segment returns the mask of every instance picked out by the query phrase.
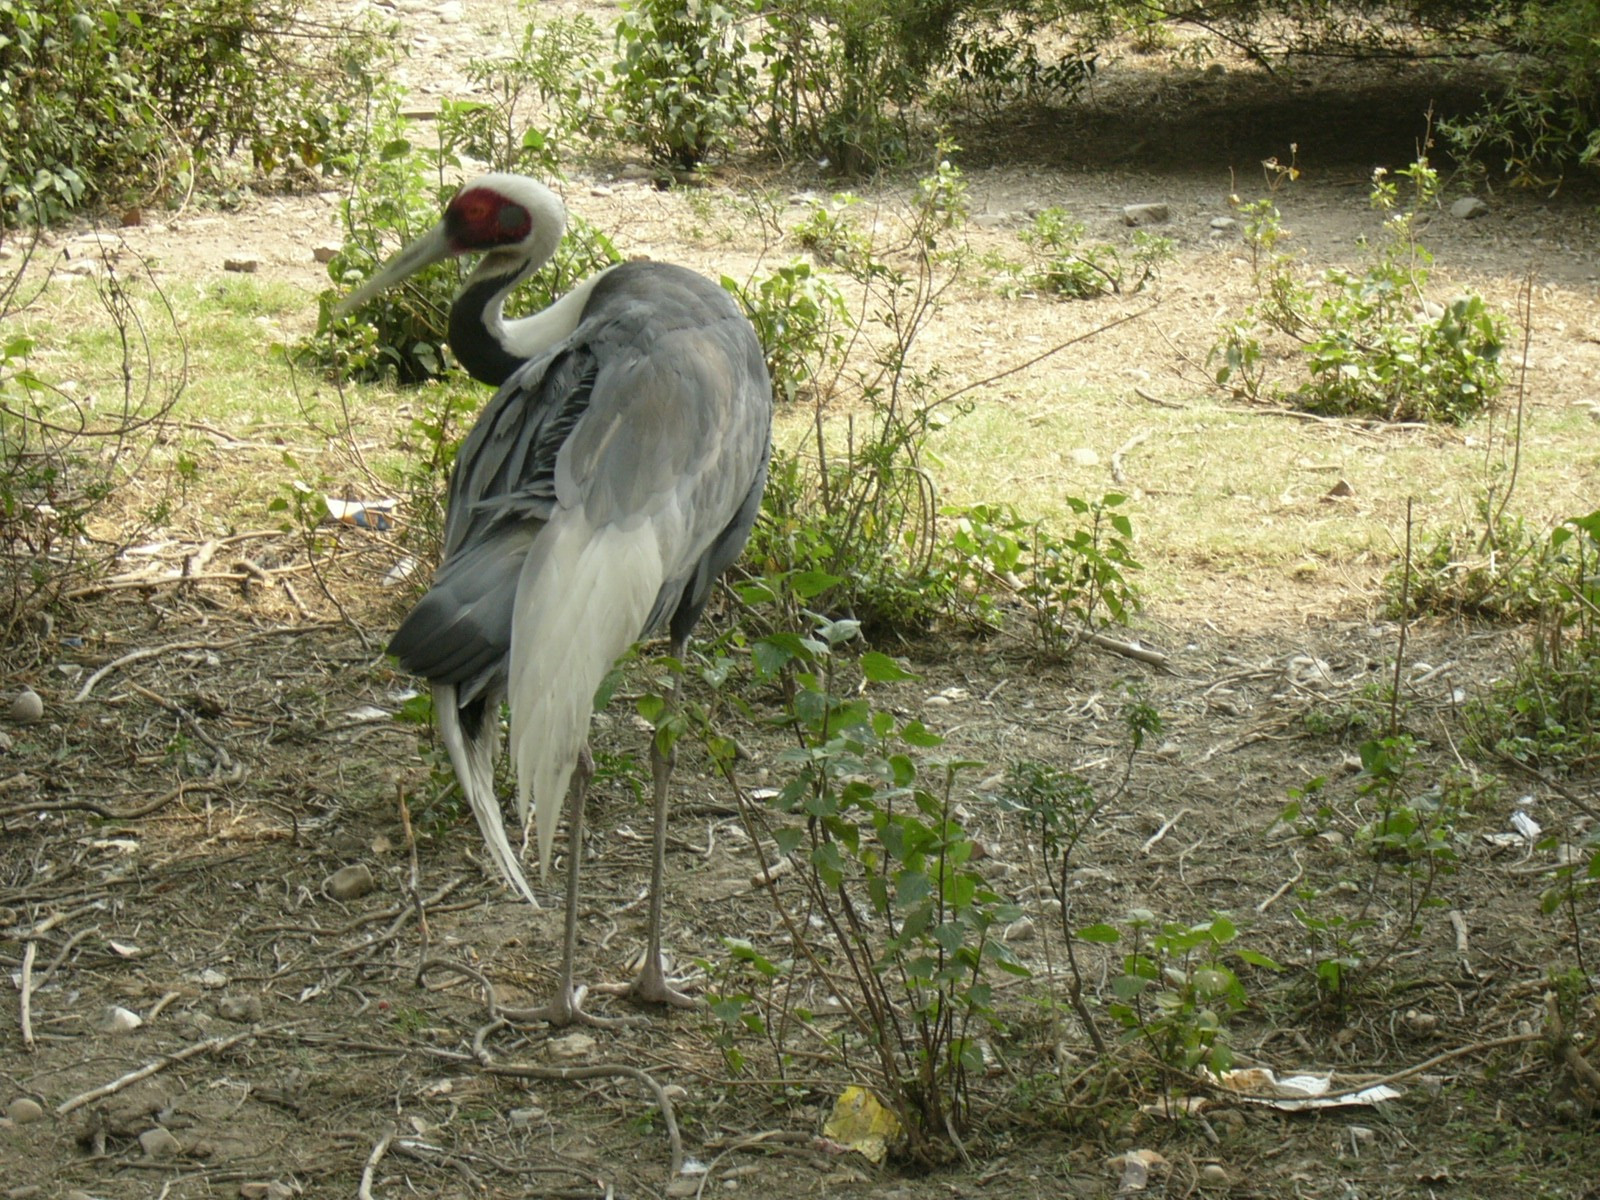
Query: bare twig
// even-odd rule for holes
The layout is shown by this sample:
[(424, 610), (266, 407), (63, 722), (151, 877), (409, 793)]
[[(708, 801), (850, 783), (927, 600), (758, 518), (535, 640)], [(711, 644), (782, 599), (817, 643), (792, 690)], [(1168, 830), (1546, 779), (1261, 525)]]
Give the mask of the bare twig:
[(1078, 636), (1078, 640), (1086, 644), (1130, 658), (1164, 670), (1170, 665), (1168, 656), (1160, 652), (1146, 648), (1135, 643), (1112, 638), (1105, 635), (1089, 631), (1082, 631)]
[(375, 1169), (391, 1145), (396, 1135), (396, 1127), (389, 1123), (370, 1153), (363, 1170), (358, 1191), (358, 1200), (372, 1200), (372, 1186)]
[(1185, 807), (1172, 817), (1164, 822), (1156, 832), (1141, 846), (1140, 854), (1148, 854), (1151, 849), (1163, 839), (1166, 835), (1183, 817), (1191, 812), (1190, 808)]
[(24, 1047), (31, 1052), (34, 1048), (34, 1039), (31, 1022), (32, 970), (36, 952), (37, 942), (30, 940), (25, 944), (21, 973), (19, 1026)]
[(1136, 433), (1114, 451), (1111, 458), (1110, 468), (1113, 481), (1119, 485), (1124, 482), (1123, 459), (1128, 452), (1146, 440), (1150, 437), (1151, 430), (1147, 428)]
[(1287, 880), (1268, 897), (1256, 906), (1256, 913), (1261, 914), (1290, 890), (1304, 876), (1304, 868), (1297, 855), (1292, 856), (1296, 867), (1296, 871), (1292, 878)]
[(489, 1073), (498, 1076), (568, 1082), (589, 1079), (622, 1077), (641, 1083), (653, 1093), (661, 1111), (669, 1139), (671, 1158), (671, 1175), (675, 1178), (682, 1173), (683, 1161), (682, 1141), (671, 1100), (660, 1083), (641, 1069), (624, 1064), (600, 1064), (578, 1067), (544, 1067), (520, 1064), (495, 1065), (483, 1068)]
[(289, 1028), (285, 1025), (255, 1026), (235, 1034), (207, 1039), (149, 1063), (116, 1079), (70, 1098), (57, 1106), (55, 1112), (57, 1116), (64, 1116), (87, 1104), (114, 1094), (131, 1085), (189, 1059), (202, 1055), (220, 1052), (240, 1043)]

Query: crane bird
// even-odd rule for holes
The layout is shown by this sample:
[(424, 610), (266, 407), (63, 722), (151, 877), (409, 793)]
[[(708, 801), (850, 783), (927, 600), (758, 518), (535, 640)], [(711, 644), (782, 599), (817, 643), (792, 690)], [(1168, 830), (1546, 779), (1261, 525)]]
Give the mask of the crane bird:
[[(502, 701), (510, 700), (509, 748), (516, 775), (515, 803), (526, 833), (531, 808), (542, 878), (548, 869), (563, 794), (569, 811), (564, 948), (556, 996), (534, 1015), (557, 1024), (602, 1021), (585, 1013), (573, 974), (584, 797), (591, 772), (586, 738), (595, 692), (627, 647), (664, 625), (678, 660), (719, 576), (740, 553), (757, 516), (766, 476), (773, 400), (763, 353), (752, 326), (725, 290), (685, 267), (648, 261), (627, 262), (602, 270), (535, 315), (509, 321), (502, 316), (506, 295), (553, 256), (565, 229), (566, 209), (554, 192), (526, 177), (491, 173), (467, 183), (450, 201), (438, 226), (394, 256), (335, 310), (343, 314), (437, 260), (482, 253), (449, 310), (448, 344), (472, 377), (500, 388), (459, 449), (448, 491), (442, 559), (430, 588), (398, 628), (388, 648), (404, 668), (428, 680), (441, 737), (492, 858), (507, 882), (531, 903), (535, 900), (506, 832), (493, 785)], [(647, 950), (641, 972), (625, 990), (639, 1001), (688, 1005), (662, 969), (660, 933), (670, 758), (653, 739), (654, 837)]]

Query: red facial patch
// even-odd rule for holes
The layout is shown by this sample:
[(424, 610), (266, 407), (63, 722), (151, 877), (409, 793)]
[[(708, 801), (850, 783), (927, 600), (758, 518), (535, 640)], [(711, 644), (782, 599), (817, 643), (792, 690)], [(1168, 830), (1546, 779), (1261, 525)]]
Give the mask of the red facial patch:
[(474, 188), (459, 193), (448, 205), (444, 217), (451, 245), (459, 253), (483, 251), (516, 244), (526, 238), (532, 227), (531, 215), (527, 209), (490, 188)]

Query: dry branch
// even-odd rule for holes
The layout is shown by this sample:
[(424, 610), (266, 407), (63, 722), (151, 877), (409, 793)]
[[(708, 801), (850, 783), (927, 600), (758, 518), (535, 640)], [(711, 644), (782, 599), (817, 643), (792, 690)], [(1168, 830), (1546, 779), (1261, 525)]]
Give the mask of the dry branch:
[(190, 1058), (221, 1051), (240, 1043), (289, 1028), (287, 1024), (268, 1026), (253, 1026), (249, 1029), (235, 1034), (208, 1039), (191, 1045), (63, 1102), (54, 1109), (57, 1116), (64, 1116), (87, 1104), (114, 1094), (129, 1086)]

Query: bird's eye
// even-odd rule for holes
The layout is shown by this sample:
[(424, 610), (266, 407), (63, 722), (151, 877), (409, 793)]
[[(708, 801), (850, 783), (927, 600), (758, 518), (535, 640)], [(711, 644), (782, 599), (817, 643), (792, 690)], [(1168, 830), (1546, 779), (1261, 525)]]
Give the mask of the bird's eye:
[(531, 223), (529, 212), (521, 206), (513, 203), (507, 203), (501, 206), (496, 216), (501, 231), (520, 237), (529, 227)]

